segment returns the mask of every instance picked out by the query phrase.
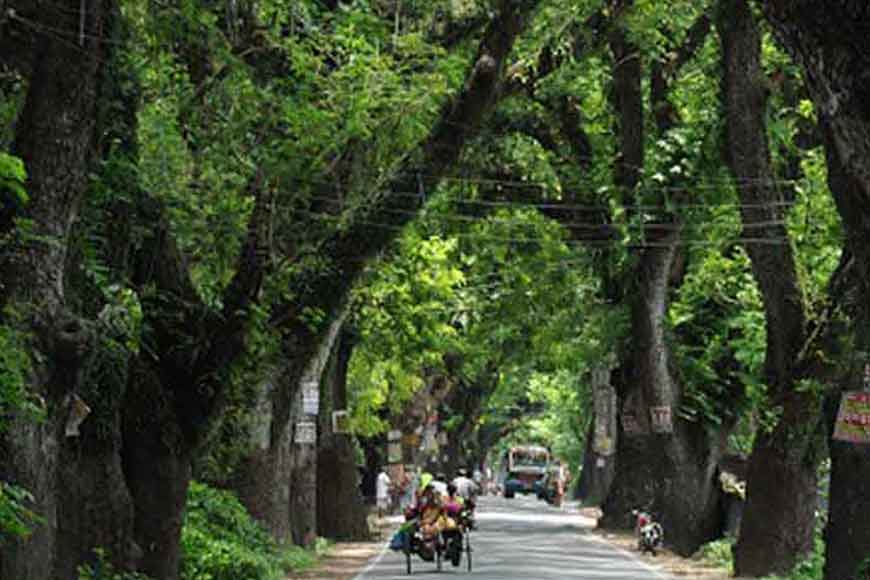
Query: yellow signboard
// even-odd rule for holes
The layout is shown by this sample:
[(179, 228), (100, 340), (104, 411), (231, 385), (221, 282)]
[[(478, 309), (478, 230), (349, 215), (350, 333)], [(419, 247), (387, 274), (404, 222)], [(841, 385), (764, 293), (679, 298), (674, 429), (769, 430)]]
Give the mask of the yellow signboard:
[(833, 439), (855, 443), (870, 443), (870, 392), (864, 391), (843, 392), (841, 399)]

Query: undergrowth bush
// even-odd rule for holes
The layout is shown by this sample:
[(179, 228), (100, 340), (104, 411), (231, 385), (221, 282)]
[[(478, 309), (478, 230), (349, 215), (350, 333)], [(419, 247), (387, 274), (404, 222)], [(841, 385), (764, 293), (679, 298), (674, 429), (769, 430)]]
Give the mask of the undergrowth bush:
[(110, 562), (105, 550), (101, 548), (94, 549), (95, 563), (79, 566), (78, 571), (78, 580), (152, 580), (149, 576), (135, 572), (127, 572), (116, 569)]
[(230, 492), (215, 489), (193, 481), (190, 489), (181, 543), (182, 547), (181, 578), (185, 580), (278, 580), (284, 578), (289, 571), (299, 571), (312, 566), (317, 561), (317, 550), (312, 551), (293, 546), (279, 546), (264, 529), (254, 521), (236, 497)]
[[(821, 527), (816, 532), (814, 550), (807, 558), (798, 563), (787, 576), (768, 576), (762, 580), (821, 580), (823, 576), (825, 546), (822, 538)], [(730, 574), (734, 574), (734, 566), (732, 550), (735, 539), (727, 538), (707, 543), (701, 547), (695, 557), (717, 567), (727, 570)]]
[(699, 550), (695, 557), (717, 567), (722, 568), (727, 570), (729, 574), (733, 574), (734, 566), (732, 549), (735, 541), (733, 538), (724, 538), (704, 544)]

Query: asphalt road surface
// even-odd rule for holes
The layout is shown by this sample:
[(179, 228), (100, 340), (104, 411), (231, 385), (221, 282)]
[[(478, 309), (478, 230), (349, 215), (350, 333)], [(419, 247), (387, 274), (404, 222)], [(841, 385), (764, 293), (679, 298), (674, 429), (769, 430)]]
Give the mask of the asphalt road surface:
[[(444, 576), (482, 580), (524, 579), (531, 580), (671, 580), (669, 576), (656, 570), (653, 558), (629, 553), (614, 547), (587, 533), (594, 523), (569, 508), (553, 508), (531, 497), (518, 496), (509, 500), (493, 497), (482, 498), (477, 509), (478, 529), (472, 533), (473, 569), (468, 573), (464, 560), (458, 568), (453, 568), (448, 561), (444, 563), (442, 573), (437, 573), (435, 562), (425, 562), (414, 555), (412, 568), (413, 576), (428, 578)], [(407, 579), (404, 554), (384, 549), (355, 580)]]

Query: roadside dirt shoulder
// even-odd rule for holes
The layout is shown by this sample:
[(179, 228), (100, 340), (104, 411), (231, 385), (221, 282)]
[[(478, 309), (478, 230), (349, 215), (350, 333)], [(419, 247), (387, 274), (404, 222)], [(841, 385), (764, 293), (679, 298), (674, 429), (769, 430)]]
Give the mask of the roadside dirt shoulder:
[(660, 551), (657, 556), (641, 555), (636, 550), (637, 542), (631, 532), (617, 533), (596, 529), (589, 532), (597, 537), (628, 552), (635, 554), (637, 558), (649, 563), (657, 568), (662, 572), (676, 578), (689, 578), (693, 580), (740, 580), (730, 575), (727, 570), (709, 565), (701, 561), (679, 556), (666, 549)]
[(288, 576), (288, 579), (297, 580), (351, 580), (366, 567), (370, 559), (378, 554), (383, 547), (383, 540), (364, 542), (344, 542), (336, 543), (325, 558), (313, 569), (300, 574)]
[(393, 522), (387, 521), (377, 522), (373, 517), (369, 523), (373, 531), (371, 539), (367, 541), (353, 542), (338, 542), (333, 545), (326, 556), (312, 569), (302, 573), (289, 575), (287, 580), (352, 580), (366, 567), (371, 559), (379, 554), (387, 540), (392, 534), (397, 525)]

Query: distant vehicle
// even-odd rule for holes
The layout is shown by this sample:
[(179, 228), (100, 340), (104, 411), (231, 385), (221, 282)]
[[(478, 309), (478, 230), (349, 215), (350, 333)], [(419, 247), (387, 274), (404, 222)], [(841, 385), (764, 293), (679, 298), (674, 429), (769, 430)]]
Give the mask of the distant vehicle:
[(511, 447), (505, 454), (503, 461), (503, 466), (506, 472), (504, 486), (504, 498), (512, 498), (517, 493), (527, 494), (536, 492), (536, 486), (546, 474), (550, 461), (550, 453), (545, 447), (531, 445)]

